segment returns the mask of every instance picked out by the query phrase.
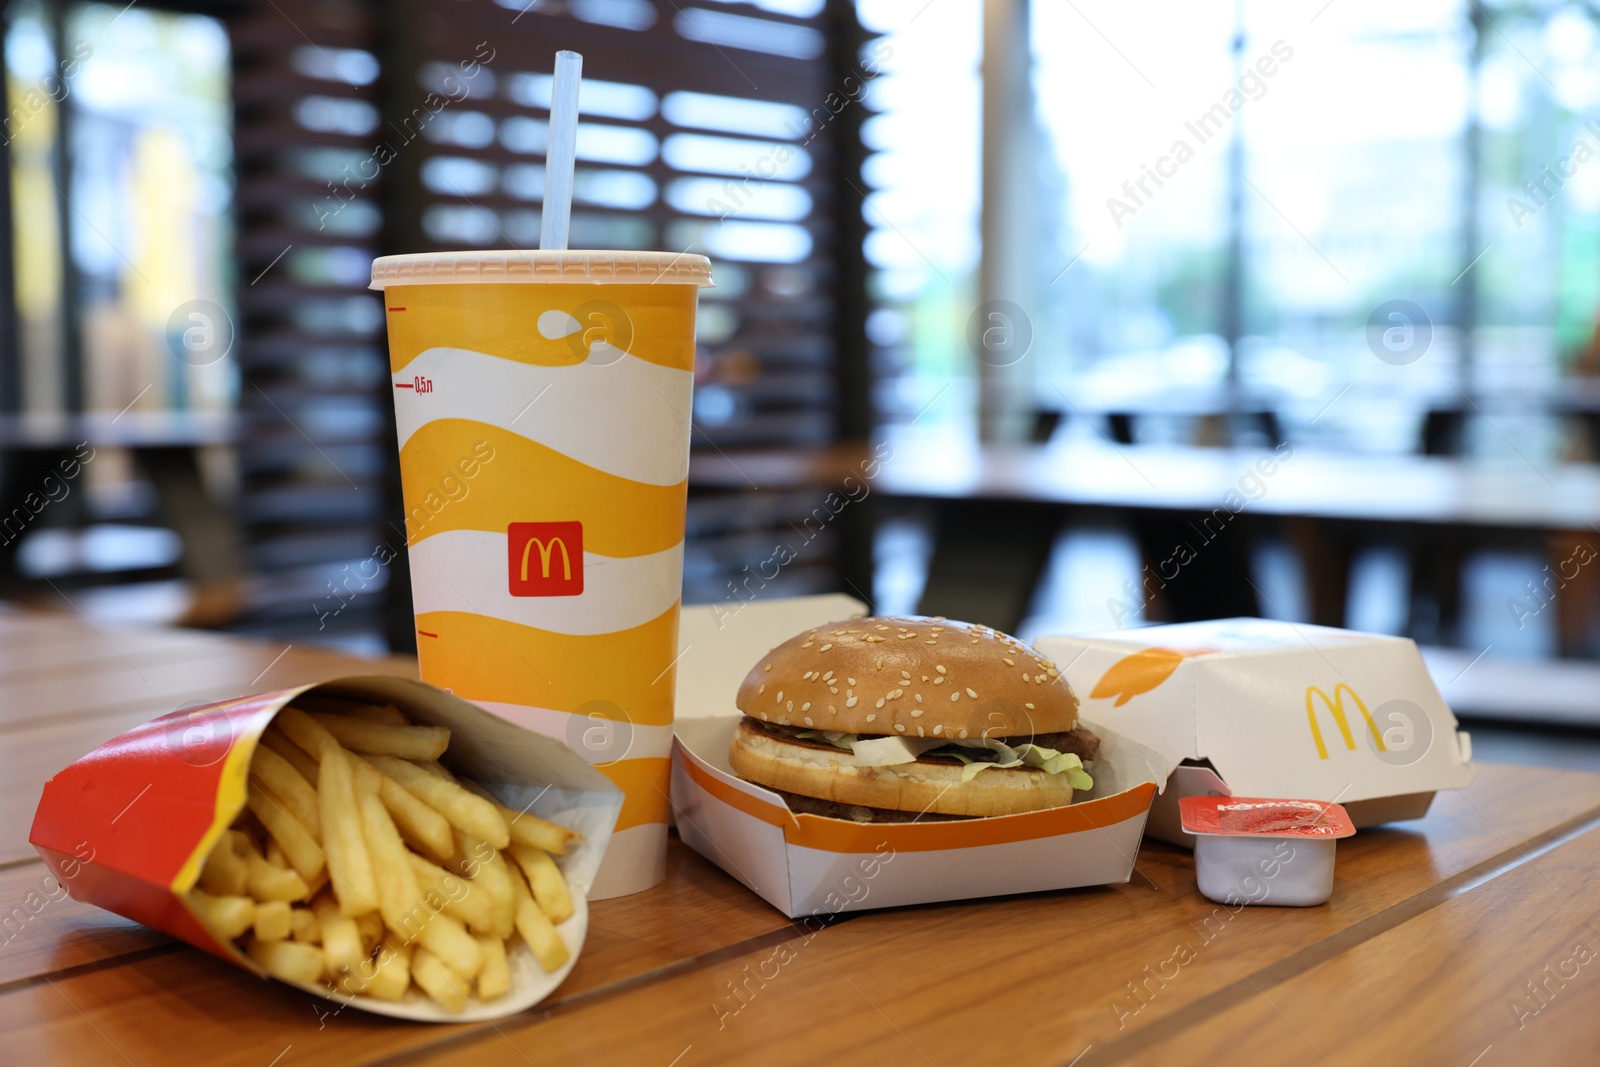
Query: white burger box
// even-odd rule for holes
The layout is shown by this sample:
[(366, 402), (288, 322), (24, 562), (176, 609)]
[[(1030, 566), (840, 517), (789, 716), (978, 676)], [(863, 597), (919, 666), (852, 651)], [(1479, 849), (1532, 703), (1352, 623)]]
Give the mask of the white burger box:
[(741, 716), (734, 703), (738, 686), (753, 665), (771, 649), (804, 629), (865, 613), (863, 604), (847, 596), (832, 595), (682, 609), (671, 792), (676, 824), (682, 840), (791, 918), (826, 917), (849, 911), (1124, 882), (1130, 878), (1151, 801), (1169, 769), (1161, 754), (1111, 732), (1101, 732), (1102, 750), (1090, 769), (1096, 783), (1088, 798), (1067, 806), (1005, 817), (898, 824), (859, 824), (791, 812), (777, 793), (738, 778), (728, 764), (728, 746)]
[(1162, 754), (1166, 786), (1150, 813), (1149, 836), (1192, 848), (1195, 841), (1180, 828), (1178, 799), (1191, 795), (1289, 797), (1339, 802), (1359, 828), (1424, 816), (1437, 790), (1466, 788), (1476, 774), (1469, 740), (1436, 688), (1412, 640), (1262, 619), (1239, 618), (1074, 636), (1041, 637), (1034, 643), (1043, 654), (1055, 660), (1081, 701), (1080, 718), (1097, 732), (1114, 731)]

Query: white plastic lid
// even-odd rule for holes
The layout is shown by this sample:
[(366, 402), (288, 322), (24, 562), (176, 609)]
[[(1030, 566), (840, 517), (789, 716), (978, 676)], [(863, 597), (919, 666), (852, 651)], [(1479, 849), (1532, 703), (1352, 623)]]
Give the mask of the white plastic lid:
[(561, 283), (614, 284), (676, 283), (707, 287), (713, 285), (709, 258), (699, 255), (666, 252), (569, 250), (564, 251), (508, 250), (479, 252), (433, 252), (380, 257), (373, 262), (370, 289), (382, 290), (391, 285)]

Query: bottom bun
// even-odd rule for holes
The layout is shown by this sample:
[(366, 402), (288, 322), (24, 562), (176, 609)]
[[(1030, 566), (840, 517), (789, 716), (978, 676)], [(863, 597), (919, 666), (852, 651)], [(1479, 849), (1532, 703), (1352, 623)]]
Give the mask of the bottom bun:
[(963, 784), (961, 763), (925, 760), (885, 767), (858, 767), (849, 752), (786, 741), (765, 733), (746, 719), (739, 724), (730, 747), (729, 758), (733, 770), (747, 780), (766, 787), (846, 805), (973, 817), (1009, 815), (1071, 804), (1074, 791), (1063, 775), (1023, 767), (988, 770)]

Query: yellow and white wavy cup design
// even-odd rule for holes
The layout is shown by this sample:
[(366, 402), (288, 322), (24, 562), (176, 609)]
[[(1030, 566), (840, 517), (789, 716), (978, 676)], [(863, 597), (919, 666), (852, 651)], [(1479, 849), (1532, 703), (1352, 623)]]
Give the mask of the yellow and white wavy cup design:
[(395, 255), (374, 261), (372, 286), (385, 297), (421, 678), (536, 732), (560, 737), (627, 794), (591, 899), (645, 890), (664, 878), (669, 787), (698, 289), (711, 284), (709, 260), (702, 256), (639, 252), (516, 252)]

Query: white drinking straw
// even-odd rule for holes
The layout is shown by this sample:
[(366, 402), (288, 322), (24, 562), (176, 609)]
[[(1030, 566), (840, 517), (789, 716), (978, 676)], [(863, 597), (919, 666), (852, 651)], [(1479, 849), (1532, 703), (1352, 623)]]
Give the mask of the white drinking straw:
[(540, 248), (544, 250), (566, 250), (568, 244), (582, 60), (581, 54), (570, 51), (558, 51), (555, 57), (546, 163), (545, 193), (541, 221)]

